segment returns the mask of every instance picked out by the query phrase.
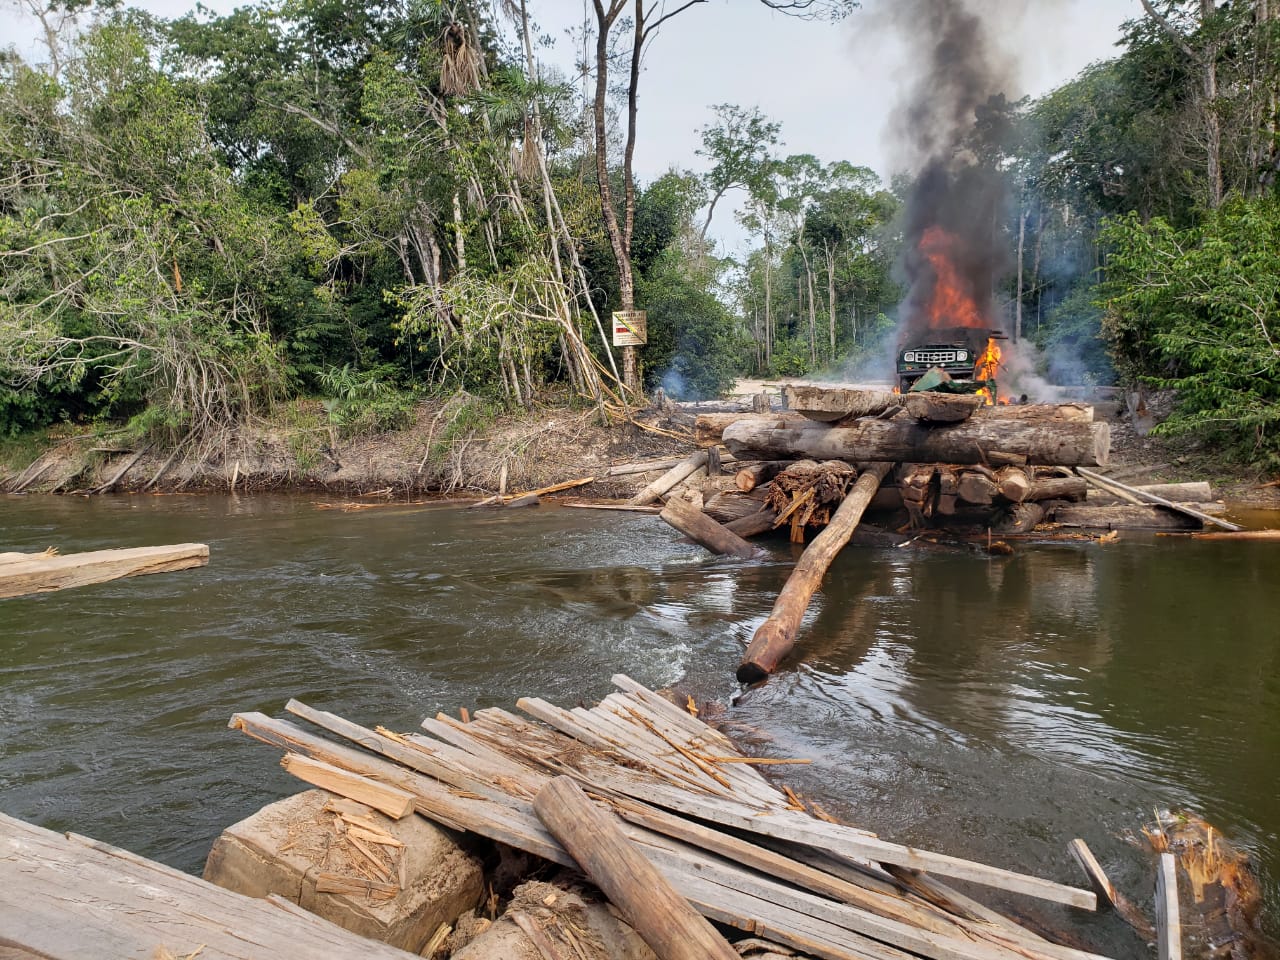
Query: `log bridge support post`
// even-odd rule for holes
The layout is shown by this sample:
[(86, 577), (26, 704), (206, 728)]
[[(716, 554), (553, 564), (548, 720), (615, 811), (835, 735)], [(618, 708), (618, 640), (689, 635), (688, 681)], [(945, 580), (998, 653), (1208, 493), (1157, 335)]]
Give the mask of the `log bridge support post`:
[(740, 683), (751, 683), (764, 679), (793, 648), (798, 630), (806, 609), (835, 557), (849, 541), (871, 499), (892, 467), (891, 463), (876, 462), (867, 464), (825, 529), (809, 544), (783, 588), (769, 617), (756, 632), (735, 674)]

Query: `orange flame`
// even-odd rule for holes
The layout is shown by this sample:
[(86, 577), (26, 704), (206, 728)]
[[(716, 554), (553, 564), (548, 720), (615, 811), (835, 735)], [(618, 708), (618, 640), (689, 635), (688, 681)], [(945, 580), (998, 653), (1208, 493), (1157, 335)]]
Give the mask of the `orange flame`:
[[(980, 381), (990, 381), (995, 380), (1002, 356), (1002, 352), (995, 339), (989, 338), (985, 349), (975, 366), (974, 379)], [(996, 401), (989, 389), (985, 387), (977, 391), (978, 395), (984, 397), (986, 405), (994, 405)], [(1008, 403), (1007, 399), (1002, 402)]]
[(990, 325), (984, 318), (967, 282), (962, 278), (955, 264), (953, 255), (959, 239), (938, 226), (932, 226), (923, 232), (918, 249), (931, 266), (934, 276), (934, 285), (926, 311), (931, 328), (963, 327), (986, 328)]

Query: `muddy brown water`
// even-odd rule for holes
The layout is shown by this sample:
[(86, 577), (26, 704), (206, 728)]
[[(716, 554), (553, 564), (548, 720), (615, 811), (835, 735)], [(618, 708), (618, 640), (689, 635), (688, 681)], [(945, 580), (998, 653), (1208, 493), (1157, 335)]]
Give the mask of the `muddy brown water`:
[[(546, 507), (505, 513), (400, 506), (342, 514), (293, 497), (0, 498), (0, 550), (79, 550), (196, 541), (211, 545), (209, 567), (0, 602), (0, 810), (58, 830), (75, 830), (197, 873), (220, 829), (298, 787), (277, 767), (278, 753), (225, 728), (235, 710), (278, 714), (291, 696), (362, 722), (407, 730), (435, 711), (504, 706), (527, 694), (569, 706), (608, 694), (610, 674), (624, 672), (653, 687), (674, 684), (707, 702), (732, 735), (760, 754), (813, 758), (810, 766), (784, 768), (785, 782), (835, 815), (894, 839), (1079, 884), (1064, 845), (1084, 836), (1123, 891), (1148, 904), (1154, 875), (1150, 856), (1124, 841), (1158, 807), (1195, 809), (1256, 858), (1275, 931), (1280, 845), (1280, 545), (1131, 536), (1119, 542), (1022, 545), (1006, 559), (911, 548), (850, 548), (839, 558), (805, 624), (803, 653), (766, 684), (735, 699), (734, 666), (789, 573), (795, 548), (775, 542), (768, 560), (750, 563), (720, 560), (683, 543), (655, 517)], [(1075, 922), (1085, 940), (1119, 955), (1144, 955), (1117, 920), (1101, 917)], [(1022, 900), (1007, 907), (1056, 924), (1062, 916)]]

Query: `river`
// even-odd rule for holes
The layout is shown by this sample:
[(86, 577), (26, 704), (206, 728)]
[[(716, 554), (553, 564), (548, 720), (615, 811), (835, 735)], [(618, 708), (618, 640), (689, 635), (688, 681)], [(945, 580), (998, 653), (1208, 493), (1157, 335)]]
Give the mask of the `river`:
[(412, 730), (423, 715), (512, 704), (526, 694), (564, 705), (599, 700), (618, 671), (654, 687), (679, 683), (753, 750), (814, 761), (786, 769), (786, 783), (839, 817), (893, 839), (1081, 884), (1064, 845), (1084, 836), (1123, 891), (1148, 902), (1153, 875), (1150, 857), (1125, 841), (1159, 807), (1194, 809), (1255, 857), (1268, 903), (1274, 903), (1280, 879), (1280, 556), (1277, 545), (1131, 536), (1111, 543), (1029, 544), (1002, 558), (918, 548), (850, 548), (837, 560), (803, 630), (802, 655), (765, 684), (736, 697), (733, 668), (789, 573), (796, 547), (777, 541), (764, 562), (724, 561), (683, 543), (655, 517), (547, 507), (503, 513), (405, 505), (353, 512), (319, 509), (305, 496), (0, 498), (0, 550), (80, 550), (197, 541), (212, 548), (208, 567), (0, 602), (0, 810), (58, 830), (75, 830), (196, 873), (220, 829), (299, 786), (277, 767), (277, 753), (225, 728), (233, 711), (261, 710), (278, 716), (290, 696), (364, 723)]

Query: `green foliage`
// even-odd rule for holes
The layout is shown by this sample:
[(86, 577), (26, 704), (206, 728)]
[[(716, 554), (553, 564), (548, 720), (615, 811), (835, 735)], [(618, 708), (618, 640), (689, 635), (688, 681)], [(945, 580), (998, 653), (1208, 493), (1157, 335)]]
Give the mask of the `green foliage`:
[(745, 367), (748, 343), (733, 315), (709, 287), (709, 277), (691, 274), (674, 250), (669, 249), (637, 284), (637, 299), (648, 312), (649, 341), (644, 354), (647, 386), (661, 386), (675, 399), (708, 399), (722, 394)]
[(412, 412), (416, 401), (413, 395), (396, 387), (390, 378), (394, 375), (394, 367), (386, 365), (374, 370), (356, 371), (349, 364), (339, 368), (329, 367), (318, 376), (319, 385), (327, 395), (322, 402), (330, 424), (338, 429), (339, 434), (345, 437), (387, 432), (404, 428), (412, 422)]
[(1196, 432), (1229, 442), (1255, 460), (1273, 466), (1280, 464), (1280, 350), (1274, 335), (1280, 302), (1280, 200), (1270, 199), (1235, 199), (1205, 216), (1200, 226), (1179, 230), (1160, 218), (1144, 223), (1134, 214), (1113, 220), (1102, 234), (1111, 249), (1104, 292), (1106, 310), (1105, 330), (1123, 374), (1179, 391), (1175, 413), (1162, 427), (1171, 432)]

